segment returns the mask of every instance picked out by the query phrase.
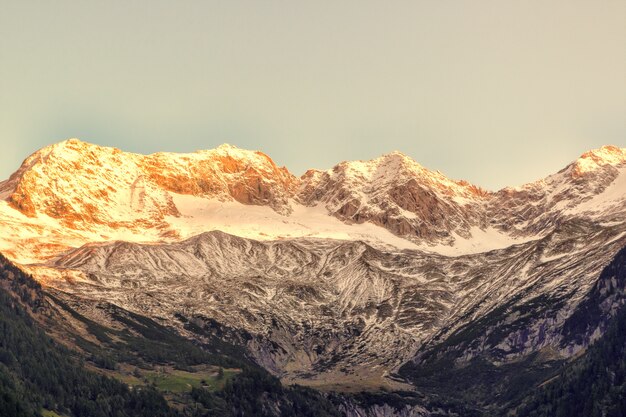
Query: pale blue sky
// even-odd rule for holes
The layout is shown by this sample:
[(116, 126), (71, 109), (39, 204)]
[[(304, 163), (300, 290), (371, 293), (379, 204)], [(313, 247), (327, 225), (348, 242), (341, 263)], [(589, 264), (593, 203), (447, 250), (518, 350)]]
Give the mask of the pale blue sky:
[(371, 158), (393, 150), (402, 151), (429, 168), (491, 188), (524, 183), (554, 172), (584, 151), (605, 144), (626, 145), (626, 0), (475, 1), (236, 1), (14, 1), (0, 0), (0, 178), (6, 178), (28, 154), (43, 146), (70, 137), (142, 153), (207, 149), (224, 142), (263, 151), (298, 175), (308, 168), (328, 168), (341, 160)]

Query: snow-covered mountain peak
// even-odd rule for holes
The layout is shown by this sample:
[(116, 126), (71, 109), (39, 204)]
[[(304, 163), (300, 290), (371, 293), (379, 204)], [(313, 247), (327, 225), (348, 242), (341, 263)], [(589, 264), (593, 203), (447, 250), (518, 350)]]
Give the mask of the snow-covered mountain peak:
[(371, 169), (385, 169), (391, 171), (405, 169), (412, 169), (418, 171), (425, 169), (420, 164), (410, 157), (398, 151), (393, 151), (369, 160), (344, 161), (337, 166), (346, 166), (355, 169), (363, 168), (365, 167)]
[(30, 156), (40, 156), (47, 155), (55, 151), (61, 151), (61, 152), (65, 149), (78, 149), (80, 148), (85, 149), (93, 147), (102, 148), (98, 145), (89, 143), (81, 140), (77, 138), (69, 138), (62, 141), (55, 143), (51, 144), (40, 149)]
[[(123, 152), (116, 148), (98, 146), (75, 139), (71, 139), (41, 149), (26, 159), (19, 170), (10, 180), (0, 184), (0, 190), (8, 194), (8, 200), (15, 207), (27, 215), (33, 216), (37, 213), (44, 213), (52, 217), (59, 217), (66, 213), (81, 211), (78, 207), (93, 202), (92, 212), (98, 211), (101, 199), (106, 205), (117, 199), (118, 206), (131, 206), (131, 211), (142, 211), (147, 206), (159, 206), (157, 212), (175, 214), (166, 194), (172, 192), (183, 194), (236, 200), (245, 204), (267, 204), (278, 210), (288, 209), (288, 200), (290, 189), (296, 186), (296, 178), (284, 168), (280, 168), (265, 154), (224, 145), (216, 149), (185, 154), (163, 152), (147, 155)], [(124, 209), (124, 217), (129, 218), (128, 214)], [(102, 216), (110, 216), (110, 210)], [(100, 217), (99, 221), (108, 221)]]
[[(24, 161), (25, 165), (30, 166), (37, 163), (49, 163), (55, 161), (49, 161), (50, 158), (54, 159), (70, 161), (79, 161), (84, 157), (106, 158), (107, 155), (118, 154), (123, 153), (119, 148), (107, 147), (94, 144), (75, 138), (71, 138), (54, 144), (49, 145), (35, 152)], [(135, 154), (127, 153), (130, 156)]]
[(314, 178), (318, 178), (325, 173), (330, 176), (353, 183), (359, 183), (371, 189), (383, 187), (405, 181), (415, 181), (438, 192), (450, 195), (457, 195), (469, 198), (484, 195), (484, 191), (464, 180), (454, 180), (447, 177), (439, 171), (431, 171), (420, 164), (410, 157), (398, 151), (394, 151), (370, 160), (345, 161), (326, 171), (311, 171), (303, 176), (304, 181)]
[[(184, 154), (162, 152), (149, 155), (124, 152), (116, 148), (97, 146), (74, 138), (43, 148), (29, 156), (9, 179), (0, 183), (0, 217), (5, 224), (5, 230), (19, 240), (31, 235), (24, 223), (30, 223), (34, 234), (54, 232), (59, 233), (51, 250), (63, 246), (61, 237), (79, 233), (79, 242), (115, 239), (125, 239), (145, 241), (179, 237), (179, 231), (172, 229), (169, 219), (180, 217), (181, 212), (174, 202), (174, 196), (184, 195), (206, 200), (234, 201), (247, 205), (261, 205), (283, 214), (291, 212), (291, 199), (299, 181), (284, 168), (280, 168), (267, 156), (260, 152), (242, 150), (232, 146), (222, 146), (216, 149)], [(74, 242), (69, 236), (64, 243)], [(34, 252), (25, 247), (21, 252)]]
[(559, 172), (539, 181), (516, 188), (492, 193), (464, 181), (451, 179), (438, 171), (431, 171), (400, 152), (392, 152), (370, 160), (341, 162), (327, 171), (311, 170), (298, 179), (285, 168), (280, 168), (265, 153), (241, 149), (226, 143), (214, 149), (181, 154), (166, 152), (144, 155), (70, 139), (44, 148), (31, 155), (9, 179), (0, 183), (0, 232), (6, 237), (0, 248), (15, 259), (32, 261), (48, 258), (71, 246), (109, 240), (126, 240), (136, 242), (171, 242), (212, 230), (221, 230), (243, 237), (265, 240), (305, 237), (310, 238), (361, 239), (366, 242), (399, 248), (420, 247), (445, 253), (463, 253), (467, 247), (472, 251), (498, 247), (517, 241), (536, 238), (540, 230), (549, 230), (568, 216), (584, 215), (614, 219), (624, 211), (626, 175), (625, 150), (609, 146), (588, 152)]
[(401, 168), (402, 167), (409, 167), (413, 169), (420, 170), (424, 169), (420, 164), (410, 157), (399, 151), (392, 151), (372, 160), (375, 164), (386, 166)]
[[(230, 144), (225, 143), (220, 145), (216, 149), (194, 151), (194, 154), (201, 155), (203, 159), (209, 158), (214, 160), (218, 163), (223, 162), (219, 160), (226, 158), (238, 161), (241, 164), (254, 169), (261, 170), (265, 169), (271, 171), (277, 168), (277, 167), (273, 160), (267, 155), (259, 151), (246, 150)], [(173, 158), (177, 158), (181, 154), (169, 153)], [(287, 172), (285, 168), (282, 169)]]
[(622, 149), (612, 145), (608, 145), (585, 153), (573, 163), (573, 173), (576, 175), (583, 175), (590, 172), (593, 172), (608, 165), (613, 166), (618, 166), (626, 163), (626, 148)]
[(233, 149), (240, 149), (236, 146), (228, 143), (224, 143), (220, 145), (215, 149), (224, 149), (228, 150)]
[(305, 205), (316, 205), (322, 203), (331, 214), (349, 223), (359, 223), (370, 222), (388, 229), (398, 235), (414, 241), (427, 242), (453, 240), (451, 233), (456, 232), (467, 236), (472, 226), (483, 226), (475, 220), (481, 218), (477, 215), (478, 203), (488, 195), (479, 188), (464, 181), (454, 181), (437, 171), (430, 171), (407, 156), (399, 152), (392, 152), (371, 160), (343, 162), (326, 171), (309, 171), (303, 177), (298, 197)]

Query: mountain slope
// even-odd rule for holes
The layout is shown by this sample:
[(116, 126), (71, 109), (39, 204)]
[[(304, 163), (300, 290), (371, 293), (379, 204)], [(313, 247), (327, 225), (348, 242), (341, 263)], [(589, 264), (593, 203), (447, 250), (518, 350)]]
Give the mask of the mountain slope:
[[(84, 415), (95, 416), (152, 416), (157, 417), (176, 416), (181, 415), (168, 406), (162, 396), (152, 389), (137, 391), (130, 390), (126, 384), (84, 369), (75, 353), (63, 347), (48, 337), (28, 314), (24, 305), (34, 309), (41, 308), (43, 301), (41, 287), (0, 255), (0, 412), (4, 417), (41, 416), (42, 408), (61, 412), (73, 416)], [(7, 288), (22, 294), (21, 299), (13, 297)]]
[[(412, 380), (418, 389), (428, 392), (447, 393), (450, 397), (493, 410), (514, 407), (525, 394), (525, 390), (539, 385), (557, 374), (562, 364), (584, 354), (591, 345), (602, 337), (623, 307), (626, 282), (623, 277), (626, 248), (624, 241), (603, 261), (605, 265), (592, 277), (586, 278), (592, 285), (575, 296), (572, 291), (582, 282), (571, 281), (579, 273), (586, 273), (580, 267), (603, 257), (608, 246), (598, 247), (598, 252), (588, 253), (579, 259), (572, 258), (579, 266), (560, 265), (554, 272), (560, 275), (560, 285), (528, 293), (527, 300), (522, 300), (517, 292), (489, 311), (467, 321), (450, 333), (436, 337), (418, 351), (414, 359), (400, 369), (400, 374)], [(580, 301), (572, 301), (580, 296)]]
[[(173, 397), (171, 392), (161, 387), (157, 389), (146, 384), (129, 387), (127, 376), (123, 383), (121, 367), (128, 358), (119, 342), (107, 337), (115, 335), (125, 339), (124, 333), (88, 321), (66, 305), (62, 308), (76, 319), (93, 327), (93, 334), (72, 330), (62, 336), (62, 343), (66, 344), (70, 338), (96, 337), (102, 341), (92, 347), (107, 352), (118, 360), (110, 359), (105, 363), (76, 349), (71, 349), (46, 335), (42, 330), (54, 331), (61, 317), (55, 307), (54, 298), (44, 292), (36, 282), (0, 255), (0, 386), (0, 412), (3, 417), (41, 417), (43, 410), (54, 411), (66, 416), (109, 417), (141, 416), (160, 417), (196, 417), (253, 415), (267, 417), (291, 416), (298, 417), (320, 416), (337, 417), (341, 415), (333, 404), (317, 392), (297, 387), (283, 387), (278, 380), (262, 370), (239, 359), (230, 360), (244, 369), (223, 385), (222, 390), (212, 391), (205, 387), (190, 389)], [(135, 316), (133, 326), (140, 333), (134, 346), (143, 358), (141, 372), (146, 372), (157, 365), (162, 369), (167, 365), (180, 366), (195, 358), (189, 354), (192, 350), (204, 365), (213, 356), (146, 318)], [(146, 355), (150, 345), (156, 343), (157, 356)], [(180, 356), (164, 354), (168, 349), (172, 352), (179, 351), (185, 354)], [(84, 340), (79, 346), (84, 349), (89, 343)], [(150, 340), (157, 334), (160, 340)]]
[[(587, 353), (566, 366), (557, 377), (540, 387), (525, 400), (522, 406), (515, 410), (515, 415), (520, 417), (533, 416), (593, 416), (600, 415), (610, 417), (623, 416), (626, 412), (626, 348), (626, 309), (621, 302), (618, 312), (612, 312), (615, 318), (607, 323), (607, 330), (603, 337), (590, 347)], [(620, 252), (603, 273), (609, 279), (601, 280), (591, 295), (598, 295), (608, 290), (617, 294), (621, 292), (613, 284), (626, 281), (626, 249)], [(607, 304), (592, 302), (588, 309), (580, 310), (584, 317), (576, 317), (576, 324), (580, 326), (596, 315), (594, 310), (604, 310)]]
[[(256, 361), (286, 379), (314, 385), (328, 383), (352, 385), (367, 381), (396, 386), (387, 376), (418, 352), (418, 362), (432, 361), (433, 352), (446, 348), (446, 358), (461, 363), (486, 354), (493, 362), (511, 362), (548, 347), (555, 350), (556, 357), (566, 358), (584, 348), (604, 330), (601, 323), (577, 333), (578, 339), (565, 339), (562, 331), (596, 281), (601, 270), (626, 242), (626, 225), (603, 226), (597, 223), (571, 220), (543, 238), (498, 251), (459, 257), (436, 256), (416, 251), (384, 252), (360, 242), (339, 242), (332, 240), (253, 241), (218, 232), (206, 233), (176, 244), (150, 245), (123, 243), (88, 245), (64, 255), (46, 267), (33, 267), (34, 273), (50, 287), (63, 291), (64, 297), (84, 296), (99, 300), (107, 300), (139, 314), (155, 317), (181, 329), (178, 316), (208, 320), (245, 332), (240, 338)], [(617, 305), (620, 299), (607, 299), (604, 305)]]
[[(5, 417), (40, 416), (40, 410), (55, 410), (65, 416), (149, 416), (230, 417), (252, 416), (273, 417), (376, 417), (394, 415), (430, 416), (442, 412), (451, 417), (471, 415), (463, 405), (435, 398), (432, 404), (430, 399), (411, 393), (390, 394), (328, 395), (298, 386), (282, 386), (280, 381), (249, 361), (231, 346), (216, 338), (193, 342), (185, 339), (151, 319), (131, 313), (109, 303), (73, 298), (66, 304), (57, 295), (39, 286), (33, 279), (0, 255), (0, 321), (4, 336), (0, 343), (0, 409)], [(82, 315), (73, 307), (88, 304), (100, 312), (97, 323)], [(216, 363), (230, 368), (228, 377), (206, 372), (207, 363)], [(64, 378), (62, 382), (54, 383), (56, 376)], [(57, 340), (52, 340), (42, 330), (52, 335)], [(186, 326), (195, 327), (195, 323), (187, 322)], [(181, 376), (186, 384), (180, 385)]]
[[(476, 399), (454, 398), (476, 409), (507, 405), (517, 400), (505, 384), (535, 383), (600, 339), (622, 305), (625, 282), (604, 277), (600, 272), (626, 244), (626, 150), (608, 146), (586, 153), (559, 172), (532, 184), (490, 192), (426, 169), (398, 152), (369, 161), (344, 162), (328, 171), (309, 171), (299, 180), (264, 155), (227, 146), (191, 154), (136, 155), (71, 140), (35, 152), (10, 179), (0, 184), (0, 247), (41, 282), (70, 332), (105, 322), (111, 335), (129, 341), (126, 331), (141, 333), (165, 326), (170, 334), (203, 344), (217, 358), (226, 351), (249, 358), (288, 383), (298, 383), (335, 391), (417, 389), (428, 398), (447, 396), (447, 386), (460, 378), (468, 385), (458, 392), (476, 392)], [(475, 370), (481, 378), (469, 378)]]

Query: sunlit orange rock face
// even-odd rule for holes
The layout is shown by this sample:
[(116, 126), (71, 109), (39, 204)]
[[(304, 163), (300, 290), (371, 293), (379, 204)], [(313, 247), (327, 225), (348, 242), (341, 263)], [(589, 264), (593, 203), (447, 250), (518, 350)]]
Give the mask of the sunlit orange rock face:
[(586, 152), (573, 164), (573, 168), (571, 171), (571, 177), (575, 179), (581, 177), (592, 175), (600, 167), (607, 165), (618, 165), (626, 160), (626, 150), (610, 145), (608, 146), (603, 146), (602, 148)]
[(180, 156), (172, 167), (172, 154), (156, 154), (145, 157), (142, 162), (141, 167), (148, 179), (163, 189), (181, 194), (209, 197), (222, 197), (229, 196), (243, 204), (267, 205), (280, 212), (289, 212), (288, 198), (293, 194), (297, 186), (297, 179), (285, 168), (280, 168), (266, 155), (260, 152), (243, 151), (226, 145), (214, 151), (197, 152), (191, 156)]
[(111, 227), (128, 227), (139, 222), (148, 227), (158, 227), (165, 216), (175, 216), (179, 214), (168, 192), (223, 199), (233, 199), (245, 204), (263, 204), (281, 212), (289, 212), (289, 198), (296, 188), (298, 180), (284, 168), (278, 167), (263, 153), (245, 151), (226, 145), (214, 150), (185, 154), (159, 153), (147, 156), (122, 152), (117, 149), (97, 146), (74, 140), (69, 140), (43, 149), (29, 157), (4, 188), (11, 191), (8, 200), (13, 207), (29, 217), (41, 214), (63, 221), (68, 227), (81, 228), (104, 224)]
[[(162, 153), (143, 155), (123, 152), (118, 149), (94, 145), (73, 139), (41, 149), (26, 159), (18, 170), (7, 180), (0, 183), (0, 194), (3, 205), (0, 209), (0, 220), (3, 224), (4, 242), (0, 249), (13, 259), (30, 261), (50, 258), (68, 248), (94, 241), (125, 239), (136, 241), (170, 241), (180, 239), (181, 234), (168, 219), (181, 217), (180, 211), (174, 202), (173, 195), (186, 195), (221, 201), (236, 201), (243, 204), (266, 206), (283, 216), (291, 212), (290, 199), (297, 190), (299, 180), (285, 169), (279, 167), (266, 155), (225, 145), (213, 150), (184, 154)], [(207, 225), (209, 231), (217, 225)]]
[[(554, 226), (569, 212), (582, 203), (600, 194), (616, 180), (626, 165), (626, 150), (608, 146), (588, 152), (559, 172), (544, 179), (518, 187), (489, 192), (467, 182), (449, 179), (439, 172), (428, 170), (401, 153), (394, 152), (369, 161), (343, 162), (326, 171), (309, 170), (299, 179), (283, 167), (279, 167), (265, 154), (224, 145), (212, 150), (184, 154), (164, 153), (145, 155), (124, 152), (71, 139), (42, 149), (29, 157), (9, 179), (0, 183), (0, 224), (4, 239), (0, 244), (0, 251), (27, 261), (47, 259), (68, 248), (91, 242), (118, 240), (149, 242), (175, 241), (203, 231), (220, 229), (223, 225), (215, 214), (228, 204), (241, 203), (244, 209), (226, 225), (236, 235), (238, 224), (248, 216), (247, 206), (263, 206), (256, 213), (259, 224), (247, 223), (261, 239), (282, 238), (284, 234), (274, 233), (273, 224), (291, 224), (286, 236), (314, 236), (316, 225), (326, 224), (328, 215), (338, 219), (347, 227), (369, 223), (415, 244), (450, 245), (459, 239), (469, 239), (476, 230), (490, 229), (516, 237), (523, 237)], [(299, 218), (290, 218), (296, 208), (301, 214), (315, 212), (316, 219), (306, 227)], [(380, 239), (378, 229), (368, 229), (374, 240)], [(213, 211), (205, 218), (209, 205)]]

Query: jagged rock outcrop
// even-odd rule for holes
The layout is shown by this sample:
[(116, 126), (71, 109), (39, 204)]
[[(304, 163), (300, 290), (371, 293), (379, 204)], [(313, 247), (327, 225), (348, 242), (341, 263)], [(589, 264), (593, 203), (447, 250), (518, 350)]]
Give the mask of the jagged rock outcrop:
[(485, 228), (486, 224), (481, 204), (482, 198), (489, 194), (485, 191), (464, 181), (454, 181), (447, 178), (442, 173), (429, 171), (399, 152), (395, 152), (370, 161), (344, 162), (327, 171), (309, 171), (304, 175), (299, 200), (307, 205), (324, 204), (329, 213), (344, 220), (359, 223), (370, 222), (386, 228), (399, 235), (416, 240), (431, 241), (451, 240), (451, 234), (455, 232), (468, 237), (472, 226)]

